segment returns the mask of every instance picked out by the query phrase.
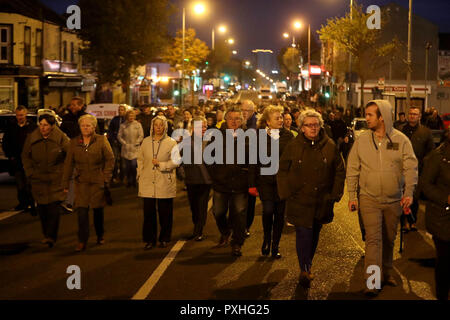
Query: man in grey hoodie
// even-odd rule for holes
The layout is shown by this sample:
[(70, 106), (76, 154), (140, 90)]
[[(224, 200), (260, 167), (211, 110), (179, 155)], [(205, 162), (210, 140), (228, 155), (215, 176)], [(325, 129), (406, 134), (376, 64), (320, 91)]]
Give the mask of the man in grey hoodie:
[[(408, 210), (413, 200), (413, 193), (418, 180), (417, 161), (410, 140), (401, 132), (393, 128), (393, 116), (392, 107), (387, 100), (371, 100), (366, 107), (366, 119), (370, 130), (363, 132), (355, 142), (348, 157), (347, 178), (350, 211), (357, 211), (359, 206), (366, 231), (365, 274), (367, 280), (372, 273), (374, 266), (379, 268), (383, 276), (383, 284), (393, 286), (397, 285), (392, 273), (393, 251), (398, 224), (403, 210)], [(367, 285), (364, 291), (366, 295), (376, 296), (381, 288)], [(359, 196), (357, 192), (359, 186)]]

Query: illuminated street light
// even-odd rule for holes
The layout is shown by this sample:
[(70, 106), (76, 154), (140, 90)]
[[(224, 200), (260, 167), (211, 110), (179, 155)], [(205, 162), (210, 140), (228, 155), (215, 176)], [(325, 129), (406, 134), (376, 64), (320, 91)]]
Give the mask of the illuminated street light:
[(285, 38), (289, 38), (289, 34), (287, 33), (283, 33), (283, 37)]
[(233, 42), (235, 42), (233, 38), (231, 38), (227, 40), (228, 44), (232, 44), (231, 45), (235, 43)]
[(245, 61), (245, 65), (248, 66), (250, 66), (250, 62), (249, 61)]
[(194, 12), (197, 14), (203, 14), (206, 10), (205, 6), (201, 3), (198, 3), (194, 5)]
[(237, 55), (237, 51), (235, 50), (232, 51), (233, 55)]
[(295, 21), (293, 24), (294, 28), (298, 30), (302, 27), (302, 25), (300, 21)]
[(224, 33), (228, 30), (227, 29), (226, 26), (221, 26), (218, 28), (219, 32)]

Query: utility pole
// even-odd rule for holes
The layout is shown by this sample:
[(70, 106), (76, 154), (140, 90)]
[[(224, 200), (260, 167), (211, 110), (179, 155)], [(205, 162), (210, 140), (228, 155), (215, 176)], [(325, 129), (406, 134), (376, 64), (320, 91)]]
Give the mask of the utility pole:
[[(432, 46), (430, 42), (427, 42), (425, 46), (426, 51), (425, 52), (425, 110), (427, 109), (428, 105), (428, 91), (427, 87), (428, 69), (429, 50)], [(430, 89), (430, 93), (431, 95), (431, 91)]]
[(185, 58), (185, 20), (186, 12), (185, 8), (183, 8), (182, 27), (182, 63), (181, 82), (181, 88), (180, 92), (181, 102), (181, 108), (185, 107), (184, 106), (184, 99), (183, 95), (184, 83), (184, 72), (185, 66), (184, 68)]
[(408, 27), (408, 40), (407, 61), (407, 78), (406, 99), (406, 108), (409, 108), (411, 104), (411, 73), (412, 69), (411, 54), (411, 50), (412, 28), (412, 0), (409, 0), (409, 6)]

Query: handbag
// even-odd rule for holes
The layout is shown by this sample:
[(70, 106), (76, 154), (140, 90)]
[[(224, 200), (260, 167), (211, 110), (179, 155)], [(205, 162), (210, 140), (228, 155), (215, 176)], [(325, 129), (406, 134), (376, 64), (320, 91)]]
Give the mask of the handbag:
[(104, 188), (104, 192), (105, 200), (107, 205), (112, 206), (113, 202), (110, 190), (109, 189), (109, 188), (105, 182)]

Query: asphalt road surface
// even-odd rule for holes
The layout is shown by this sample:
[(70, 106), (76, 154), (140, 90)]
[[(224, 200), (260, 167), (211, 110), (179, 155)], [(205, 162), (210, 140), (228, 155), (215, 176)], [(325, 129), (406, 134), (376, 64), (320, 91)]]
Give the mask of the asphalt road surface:
[[(41, 243), (42, 236), (39, 219), (25, 212), (17, 213), (10, 211), (16, 205), (14, 181), (6, 176), (0, 175), (0, 300), (31, 299), (47, 300), (100, 299), (200, 300), (213, 299), (239, 300), (256, 299), (287, 300), (298, 299), (321, 300), (364, 300), (363, 261), (364, 247), (356, 215), (348, 211), (346, 195), (336, 207), (334, 222), (323, 227), (312, 270), (316, 277), (308, 292), (298, 285), (299, 268), (295, 248), (295, 231), (293, 227), (285, 227), (280, 246), (282, 259), (276, 260), (260, 256), (262, 240), (261, 202), (257, 202), (255, 221), (251, 229), (251, 234), (243, 246), (243, 256), (237, 259), (231, 255), (231, 247), (215, 248), (220, 237), (213, 216), (209, 211), (205, 233), (207, 237), (203, 242), (185, 241), (193, 229), (186, 192), (181, 190), (181, 183), (174, 204), (174, 223), (172, 241), (167, 248), (156, 248), (144, 251), (141, 235), (143, 217), (141, 200), (136, 197), (136, 189), (113, 188), (114, 206), (105, 209), (105, 246), (95, 244), (96, 236), (92, 225), (88, 249), (80, 254), (74, 251), (77, 241), (77, 218), (75, 214), (62, 215), (60, 223), (59, 238), (54, 248), (50, 249)], [(405, 248), (403, 254), (398, 254), (399, 236), (396, 243), (394, 261), (395, 277), (399, 283), (399, 287), (385, 287), (377, 299), (434, 300), (434, 249), (431, 239), (423, 230), (423, 206), (418, 231), (405, 234)], [(81, 289), (68, 290), (67, 279), (72, 275), (67, 273), (67, 267), (77, 265), (81, 272)]]

